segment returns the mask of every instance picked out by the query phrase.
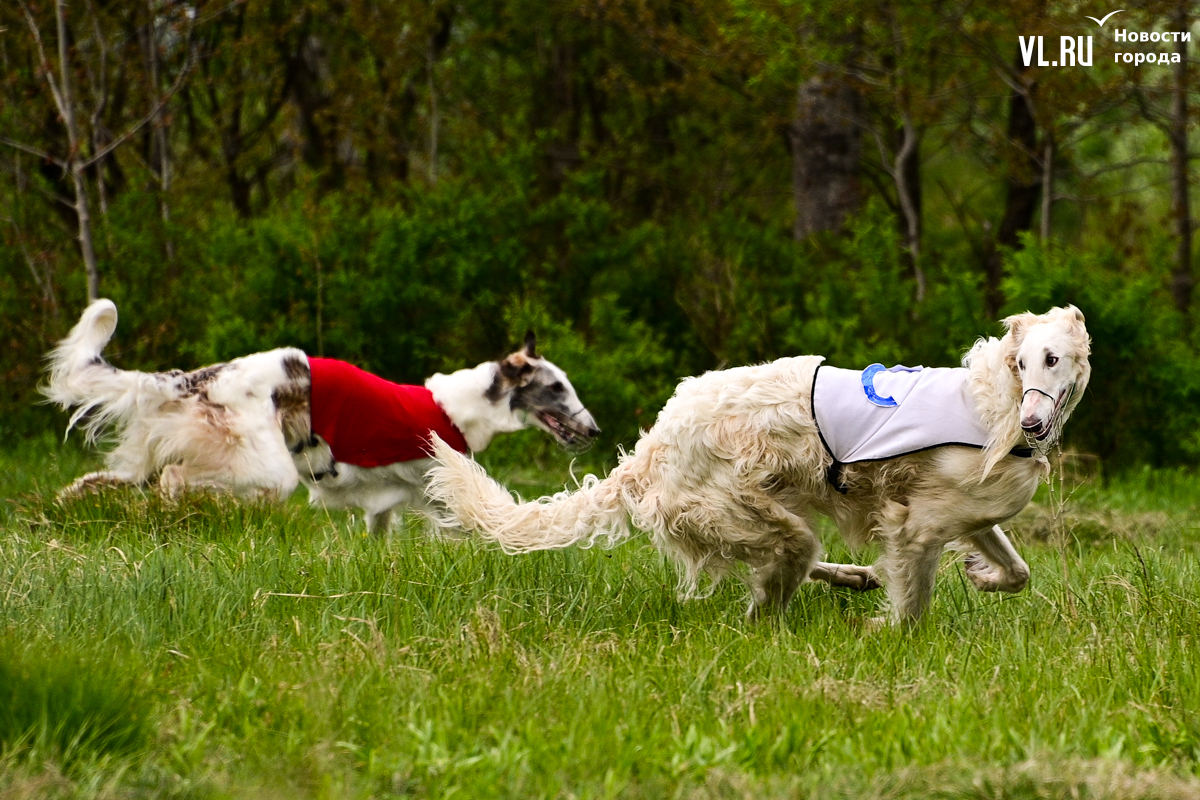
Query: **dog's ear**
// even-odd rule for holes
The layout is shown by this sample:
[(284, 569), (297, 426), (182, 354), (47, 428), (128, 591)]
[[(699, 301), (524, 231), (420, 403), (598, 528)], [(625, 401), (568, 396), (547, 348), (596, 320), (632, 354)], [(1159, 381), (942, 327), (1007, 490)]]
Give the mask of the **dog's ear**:
[(498, 362), (500, 375), (511, 383), (522, 383), (524, 378), (534, 371), (534, 366), (528, 362), (524, 351), (519, 351)]
[(1080, 309), (1073, 305), (1067, 305), (1062, 311), (1064, 315), (1070, 322), (1073, 332), (1079, 336), (1087, 337), (1085, 321), (1085, 317)]
[(1019, 372), (1016, 353), (1028, 330), (1038, 320), (1038, 316), (1029, 312), (1009, 316), (1002, 321), (1007, 330), (1006, 338), (1010, 339), (1010, 344), (1005, 353), (1005, 362), (1015, 376), (1019, 376)]
[(497, 373), (485, 394), (488, 400), (494, 403), (505, 397), (513, 390), (528, 384), (536, 367), (529, 363), (523, 351), (519, 351), (497, 362)]
[(532, 329), (528, 329), (525, 334), (524, 341), (524, 353), (530, 358), (537, 358), (539, 357), (536, 351), (536, 335)]
[(1086, 328), (1084, 315), (1080, 309), (1072, 304), (1061, 309), (1062, 314), (1068, 322), (1072, 336), (1076, 339), (1081, 351), (1085, 355), (1090, 355), (1090, 348), (1091, 340)]
[(1031, 312), (1026, 312), (1010, 316), (1001, 321), (1006, 328), (1013, 342), (1014, 346), (1019, 346), (1023, 339), (1029, 328), (1038, 321), (1039, 317)]

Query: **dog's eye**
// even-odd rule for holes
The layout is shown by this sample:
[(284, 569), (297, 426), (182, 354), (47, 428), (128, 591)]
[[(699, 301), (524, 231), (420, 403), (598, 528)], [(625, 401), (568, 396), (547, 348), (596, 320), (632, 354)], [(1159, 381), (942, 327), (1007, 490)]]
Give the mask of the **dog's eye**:
[(565, 388), (563, 382), (556, 382), (551, 385), (550, 389), (555, 392), (562, 392)]
[(1025, 367), (1024, 361), (1022, 360), (1018, 362), (1018, 364), (1019, 370), (1024, 371)]
[(1046, 367), (1053, 367), (1059, 360), (1059, 358), (1053, 355), (1047, 355), (1046, 360)]

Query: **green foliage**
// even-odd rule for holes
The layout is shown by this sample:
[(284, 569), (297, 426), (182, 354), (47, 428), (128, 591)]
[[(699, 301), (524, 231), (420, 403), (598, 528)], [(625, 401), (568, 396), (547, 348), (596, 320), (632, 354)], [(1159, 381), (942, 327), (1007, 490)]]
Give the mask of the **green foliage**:
[(809, 254), (803, 267), (793, 273), (803, 295), (800, 327), (785, 339), (793, 353), (813, 352), (826, 355), (831, 364), (850, 367), (875, 362), (901, 363), (913, 357), (911, 351), (906, 353), (903, 340), (913, 309), (914, 286), (906, 266), (894, 219), (878, 203), (874, 202), (852, 223), (849, 240), (828, 240), (822, 249)]
[(1087, 393), (1067, 429), (1068, 442), (1113, 463), (1177, 463), (1194, 461), (1200, 451), (1200, 362), (1184, 330), (1185, 322), (1161, 288), (1164, 279), (1163, 258), (1151, 257), (1147, 266), (1125, 263), (1112, 251), (1077, 252), (1060, 245), (1045, 246), (1029, 235), (1024, 248), (1009, 255), (1009, 277), (1005, 283), (1010, 313), (1072, 303), (1084, 311), (1092, 343), (1093, 372)]
[[(864, 0), (537, 2), (426, 3), (413, 0), (236, 4), (193, 16), (174, 6), (68, 2), (64, 23), (70, 39), (85, 157), (144, 117), (149, 97), (167, 96), (191, 55), (186, 77), (159, 117), (87, 171), (102, 292), (120, 307), (121, 323), (109, 354), (116, 365), (140, 369), (189, 368), (283, 345), (350, 360), (393, 380), (412, 382), (505, 354), (532, 323), (549, 357), (564, 364), (606, 433), (594, 450), (596, 464), (631, 445), (684, 375), (811, 352), (845, 367), (873, 362), (952, 365), (977, 336), (999, 331), (995, 307), (1038, 310), (1073, 297), (1084, 310), (1095, 341), (1096, 383), (1067, 434), (1115, 470), (1138, 464), (1193, 464), (1200, 453), (1192, 412), (1200, 368), (1193, 310), (1176, 311), (1169, 204), (1165, 128), (1171, 121), (1174, 71), (1129, 69), (1105, 56), (1111, 42), (1096, 39), (1096, 68), (1026, 72), (1014, 67), (1017, 36), (1092, 29), (1071, 2), (881, 4)], [(0, 147), (0, 401), (0, 433), (12, 438), (60, 429), (62, 416), (36, 403), (41, 357), (78, 317), (85, 295), (67, 172), (27, 149)], [(863, 201), (838, 231), (795, 239), (796, 173), (813, 143), (799, 140), (797, 90), (814, 82), (853, 91), (858, 138), (852, 171)], [(0, 28), (10, 32), (0, 86), (0, 126), (9, 138), (62, 160), (70, 149), (28, 28), (31, 19), (52, 51), (58, 5), (0, 6)], [(1053, 144), (1049, 250), (1032, 237), (1003, 264), (995, 256), (1035, 223), (1047, 144)], [(539, 436), (519, 436), (489, 459), (556, 459)], [(1170, 30), (1164, 4), (1122, 11), (1123, 27)], [(919, 239), (901, 220), (897, 175), (907, 175), (920, 214)], [(895, 171), (907, 136), (915, 160)], [(1020, 118), (1028, 86), (1033, 118)]]
[[(638, 425), (649, 425), (680, 371), (660, 329), (632, 314), (619, 295), (638, 288), (614, 284), (613, 278), (631, 273), (644, 260), (651, 231), (614, 231), (611, 210), (581, 187), (577, 195), (563, 195), (553, 203), (535, 206), (518, 185), (505, 192), (447, 185), (437, 192), (413, 194), (394, 206), (365, 209), (329, 201), (316, 208), (291, 209), (246, 224), (231, 219), (215, 221), (196, 258), (197, 268), (211, 280), (201, 335), (182, 347), (196, 365), (283, 345), (299, 346), (311, 353), (347, 359), (394, 380), (420, 383), (433, 372), (459, 369), (512, 351), (528, 327), (539, 333), (542, 351), (566, 370), (594, 413), (601, 413), (610, 432), (604, 450), (636, 437)], [(563, 241), (546, 244), (546, 229), (563, 230)], [(603, 293), (589, 289), (591, 284), (608, 285)]]
[[(332, 197), (315, 206), (284, 207), (247, 223), (225, 215), (210, 220), (203, 236), (181, 238), (177, 245), (190, 267), (178, 281), (203, 288), (179, 296), (154, 291), (161, 265), (152, 242), (131, 223), (144, 212), (125, 200), (112, 213), (131, 222), (113, 241), (126, 278), (112, 292), (123, 314), (110, 358), (118, 365), (133, 368), (188, 368), (286, 344), (352, 361), (396, 381), (412, 382), (503, 355), (516, 347), (527, 327), (539, 332), (541, 351), (565, 369), (605, 432), (588, 461), (611, 464), (617, 445), (632, 446), (639, 429), (649, 427), (681, 377), (711, 368), (816, 352), (840, 367), (882, 362), (953, 366), (978, 335), (999, 334), (999, 324), (981, 316), (979, 278), (936, 256), (925, 261), (931, 293), (916, 305), (911, 264), (892, 216), (880, 202), (870, 202), (844, 237), (823, 236), (797, 243), (783, 230), (750, 225), (743, 210), (727, 209), (705, 227), (645, 223), (628, 229), (586, 175), (571, 183), (551, 202), (538, 202), (517, 173), (495, 190), (447, 181), (436, 192), (414, 192), (373, 208)], [(1140, 463), (1191, 464), (1200, 454), (1196, 398), (1200, 390), (1200, 361), (1164, 286), (1165, 238), (1145, 258), (1127, 259), (1102, 242), (1093, 247), (1048, 246), (1028, 235), (1023, 248), (1006, 254), (1006, 314), (1073, 302), (1084, 310), (1093, 342), (1094, 379), (1067, 433), (1074, 446), (1101, 456), (1109, 469)], [(525, 435), (499, 449), (490, 462), (551, 457), (548, 441)], [(5, 423), (20, 430), (56, 429), (62, 420), (45, 409), (24, 409)], [(29, 403), (31, 386), (12, 400)]]

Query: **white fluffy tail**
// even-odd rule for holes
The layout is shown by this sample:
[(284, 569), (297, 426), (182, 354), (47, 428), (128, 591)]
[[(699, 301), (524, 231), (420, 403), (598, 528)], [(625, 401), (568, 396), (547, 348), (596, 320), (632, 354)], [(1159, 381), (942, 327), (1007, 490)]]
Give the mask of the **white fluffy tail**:
[(603, 481), (589, 474), (576, 492), (563, 492), (531, 502), (519, 502), (502, 485), (490, 478), (480, 466), (445, 443), (434, 434), (434, 465), (428, 473), (427, 495), (450, 510), (450, 519), (435, 518), (435, 523), (443, 527), (459, 527), (476, 531), (499, 544), (505, 552), (516, 553), (565, 548), (582, 542), (587, 546), (601, 540), (610, 547), (631, 536), (628, 508), (637, 501), (629, 494), (620, 466)]
[(116, 305), (108, 299), (99, 299), (90, 304), (68, 336), (49, 354), (49, 383), (40, 390), (51, 401), (66, 410), (77, 406), (68, 426), (68, 433), (80, 420), (90, 442), (109, 423), (123, 419), (134, 410), (137, 380), (133, 375), (120, 371), (103, 361), (100, 355), (115, 331), (118, 317)]

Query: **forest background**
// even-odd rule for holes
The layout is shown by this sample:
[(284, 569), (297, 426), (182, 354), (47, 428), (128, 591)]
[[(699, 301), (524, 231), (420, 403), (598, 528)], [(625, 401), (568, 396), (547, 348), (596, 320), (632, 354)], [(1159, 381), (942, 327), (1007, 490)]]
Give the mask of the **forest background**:
[[(18, 0), (0, 5), (0, 428), (10, 439), (63, 428), (65, 420), (36, 401), (44, 355), (95, 292), (117, 301), (122, 321), (108, 355), (119, 367), (188, 368), (282, 345), (349, 360), (393, 380), (409, 382), (504, 354), (533, 326), (547, 355), (566, 369), (606, 433), (594, 456), (606, 460), (649, 425), (681, 376), (788, 355), (820, 353), (839, 366), (891, 363), (953, 365), (978, 335), (999, 333), (1003, 314), (1072, 302), (1084, 310), (1093, 339), (1094, 378), (1067, 436), (1070, 446), (1098, 455), (1107, 469), (1193, 463), (1200, 457), (1200, 340), (1192, 238), (1193, 134), (1197, 117), (1195, 43), (1161, 33), (1194, 31), (1192, 3), (1142, 0), (1097, 25), (1112, 9), (1051, 0), (890, 2), (806, 0), (295, 0), (57, 0)], [(1058, 53), (1060, 37), (1093, 37), (1092, 67), (1025, 66), (1019, 37), (1043, 36), (1047, 61)], [(506, 452), (526, 459), (551, 444), (531, 434)], [(1117, 30), (1154, 33), (1159, 41), (1115, 41)]]

